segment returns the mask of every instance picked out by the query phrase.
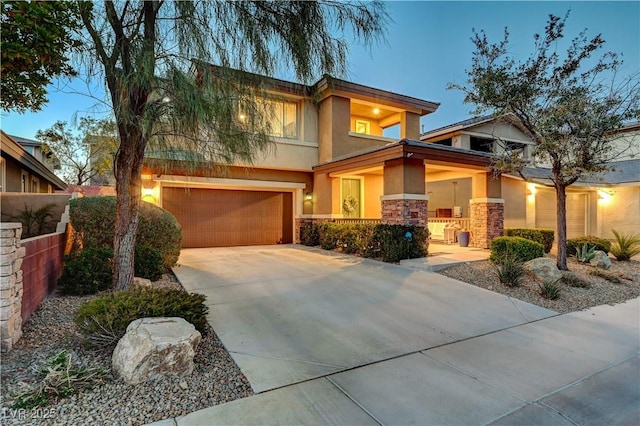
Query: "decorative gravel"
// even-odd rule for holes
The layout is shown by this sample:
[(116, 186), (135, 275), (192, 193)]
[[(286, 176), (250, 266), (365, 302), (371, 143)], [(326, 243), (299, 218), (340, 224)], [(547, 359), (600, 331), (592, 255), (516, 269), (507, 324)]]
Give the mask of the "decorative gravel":
[[(189, 413), (197, 410), (253, 395), (247, 380), (212, 330), (204, 335), (199, 345), (194, 359), (195, 367), (191, 376), (183, 378), (165, 378), (136, 385), (128, 385), (110, 375), (105, 383), (68, 398), (62, 398), (41, 409), (27, 410), (11, 410), (12, 396), (21, 381), (34, 382), (38, 371), (50, 355), (65, 349), (85, 366), (100, 366), (111, 373), (111, 353), (106, 351), (97, 352), (83, 346), (72, 318), (78, 307), (95, 296), (79, 297), (53, 295), (42, 303), (23, 328), (23, 336), (11, 352), (0, 355), (2, 377), (0, 403), (3, 408), (0, 424), (29, 425), (140, 425)], [(165, 274), (162, 279), (153, 283), (154, 287), (182, 288), (172, 274)]]
[[(560, 283), (561, 291), (559, 298), (555, 300), (546, 299), (540, 295), (539, 281), (527, 274), (518, 287), (509, 287), (500, 283), (495, 274), (495, 266), (489, 261), (472, 262), (453, 266), (439, 272), (440, 274), (511, 297), (562, 313), (577, 311), (604, 304), (613, 305), (640, 296), (640, 262), (635, 260), (624, 262), (613, 260), (611, 268), (606, 272), (619, 279), (621, 283), (613, 283), (603, 278), (590, 275), (596, 268), (588, 264), (579, 263), (573, 258), (568, 258), (568, 269), (591, 284), (589, 288), (572, 287), (564, 283)], [(553, 255), (548, 256), (556, 260)]]

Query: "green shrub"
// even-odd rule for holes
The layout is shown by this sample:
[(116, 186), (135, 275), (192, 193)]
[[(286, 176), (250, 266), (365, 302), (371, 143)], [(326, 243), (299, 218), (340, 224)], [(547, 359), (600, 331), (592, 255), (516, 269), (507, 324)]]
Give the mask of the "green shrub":
[(168, 289), (136, 288), (98, 297), (79, 307), (75, 319), (76, 324), (88, 343), (99, 346), (107, 346), (115, 344), (125, 333), (128, 325), (136, 319), (148, 317), (180, 317), (193, 324), (202, 333), (206, 333), (208, 307), (204, 303), (206, 296), (199, 294), (190, 294), (180, 290)]
[(65, 259), (65, 263), (62, 274), (58, 282), (58, 285), (63, 293), (67, 294), (80, 295), (93, 294), (107, 289), (111, 287), (113, 278), (112, 269), (112, 264), (113, 252), (110, 248), (92, 247), (70, 256)]
[(627, 261), (638, 254), (640, 254), (640, 235), (631, 233), (629, 234), (624, 234), (612, 229), (615, 239), (611, 247), (611, 253), (620, 261)]
[(384, 262), (398, 262), (403, 259), (418, 258), (426, 256), (428, 244), (428, 228), (411, 225), (395, 225), (379, 224), (375, 226), (372, 245), (374, 250), (378, 250)]
[[(100, 247), (112, 247), (114, 238), (116, 203), (116, 197), (84, 197), (70, 201), (70, 221), (74, 231), (73, 249)], [(179, 256), (182, 238), (180, 225), (172, 214), (162, 208), (146, 202), (141, 202), (137, 239), (137, 245), (155, 247), (162, 255), (164, 267), (169, 268), (175, 265)]]
[(375, 230), (378, 225), (374, 224), (358, 224), (353, 226), (353, 231), (355, 234), (355, 239), (354, 243), (357, 249), (356, 253), (363, 257), (371, 258), (379, 254), (379, 246), (375, 244), (374, 238)]
[(342, 227), (345, 225), (332, 222), (321, 222), (316, 224), (318, 230), (320, 247), (325, 250), (333, 250), (339, 246), (342, 232)]
[(302, 245), (314, 247), (320, 245), (318, 227), (315, 222), (306, 222), (301, 224), (300, 233), (300, 241)]
[(136, 276), (148, 279), (154, 281), (160, 279), (165, 271), (165, 266), (164, 268), (162, 253), (156, 248), (144, 245), (137, 245), (135, 249), (134, 267)]
[[(376, 258), (381, 257), (384, 262), (397, 262), (402, 259), (421, 257), (426, 256), (428, 243), (428, 231), (425, 227), (396, 225), (339, 223), (331, 222), (317, 222), (314, 230), (308, 229), (305, 233), (304, 243), (312, 243), (316, 237), (321, 249), (330, 250), (340, 248), (344, 253), (353, 254), (369, 258)], [(412, 237), (407, 238), (407, 231)]]
[(490, 242), (490, 260), (496, 263), (500, 264), (503, 259), (511, 258), (515, 261), (525, 262), (536, 258), (544, 256), (544, 248), (542, 244), (520, 237), (514, 237), (504, 236), (495, 238)]
[(561, 291), (561, 286), (557, 283), (561, 280), (553, 281), (548, 280), (541, 284), (539, 283), (538, 285), (540, 289), (540, 293), (543, 297), (551, 300), (555, 300), (559, 298)]
[[(89, 248), (66, 257), (62, 275), (58, 282), (62, 292), (66, 294), (79, 295), (93, 294), (111, 288), (113, 277), (112, 267), (113, 253), (112, 248)], [(162, 255), (159, 250), (149, 246), (139, 245), (135, 249), (134, 267), (136, 276), (155, 281), (159, 279), (165, 271)]]
[(495, 273), (500, 282), (501, 283), (511, 287), (514, 287), (519, 285), (526, 272), (524, 267), (523, 262), (517, 260), (512, 256), (507, 256), (501, 260), (500, 263), (495, 265)]
[(580, 247), (576, 247), (576, 261), (583, 263), (589, 263), (595, 256), (595, 247), (588, 244), (584, 244)]
[(577, 252), (577, 248), (587, 244), (595, 247), (595, 250), (600, 250), (606, 253), (610, 251), (611, 246), (611, 242), (607, 240), (599, 238), (595, 236), (584, 236), (567, 240), (567, 255), (575, 255)]
[(504, 236), (522, 237), (539, 243), (543, 244), (545, 253), (550, 253), (554, 240), (554, 230), (541, 228), (504, 228)]

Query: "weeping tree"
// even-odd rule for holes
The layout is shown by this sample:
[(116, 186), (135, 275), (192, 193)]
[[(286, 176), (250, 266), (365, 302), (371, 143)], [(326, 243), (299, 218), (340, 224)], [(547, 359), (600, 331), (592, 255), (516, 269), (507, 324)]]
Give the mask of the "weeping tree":
[[(640, 83), (638, 74), (616, 81), (622, 64), (620, 56), (610, 52), (600, 53), (606, 41), (599, 35), (588, 39), (585, 29), (573, 39), (563, 54), (555, 49), (564, 36), (567, 14), (564, 19), (550, 14), (544, 34), (534, 34), (534, 50), (530, 57), (522, 61), (518, 60), (509, 44), (509, 32), (505, 29), (503, 40), (492, 44), (483, 31), (473, 33), (472, 41), (475, 47), (466, 85), (450, 83), (449, 88), (459, 89), (465, 93), (464, 101), (475, 105), (475, 114), (491, 113), (512, 120), (530, 136), (534, 144), (531, 154), (534, 163), (550, 167), (552, 184), (556, 191), (557, 207), (557, 266), (562, 270), (567, 270), (566, 233), (566, 189), (582, 177), (601, 173), (611, 168), (610, 162), (620, 157), (631, 146), (621, 147), (615, 133), (630, 120), (638, 120), (640, 116)], [(501, 158), (495, 162), (495, 171), (520, 173), (529, 163), (522, 151), (505, 149)]]
[[(141, 193), (141, 171), (145, 150), (160, 158), (202, 160), (210, 164), (251, 163), (255, 156), (269, 146), (269, 106), (263, 100), (267, 88), (262, 80), (253, 75), (229, 71), (232, 69), (270, 76), (279, 69), (291, 70), (301, 82), (308, 82), (324, 73), (342, 74), (346, 68), (347, 36), (369, 45), (383, 37), (387, 15), (382, 4), (377, 2), (292, 1), (282, 2), (248, 1), (106, 1), (79, 3), (79, 12), (86, 39), (83, 58), (89, 74), (104, 76), (120, 142), (114, 162), (117, 196), (117, 207), (114, 246), (114, 285), (117, 290), (127, 288), (134, 278), (133, 258)], [(221, 67), (210, 67), (209, 62)]]

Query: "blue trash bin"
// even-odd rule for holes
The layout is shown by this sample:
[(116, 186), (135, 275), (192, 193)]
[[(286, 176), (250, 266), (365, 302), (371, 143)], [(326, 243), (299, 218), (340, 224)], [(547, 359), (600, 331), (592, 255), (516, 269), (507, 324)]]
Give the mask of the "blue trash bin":
[(470, 232), (468, 231), (458, 231), (457, 236), (458, 241), (460, 247), (468, 247), (470, 238)]

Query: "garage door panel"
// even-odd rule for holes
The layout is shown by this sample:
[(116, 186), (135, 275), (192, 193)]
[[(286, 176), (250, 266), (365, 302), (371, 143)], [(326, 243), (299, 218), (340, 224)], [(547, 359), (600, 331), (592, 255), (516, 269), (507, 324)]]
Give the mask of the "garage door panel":
[[(587, 194), (568, 193), (566, 201), (567, 229), (567, 238), (574, 238), (585, 235), (586, 231)], [(536, 227), (540, 228), (557, 229), (557, 208), (556, 195), (555, 191), (547, 190), (539, 190), (536, 195)]]
[(279, 192), (175, 188), (165, 187), (163, 191), (163, 207), (175, 215), (183, 228), (183, 247), (209, 247), (290, 243), (293, 239), (292, 194)]

